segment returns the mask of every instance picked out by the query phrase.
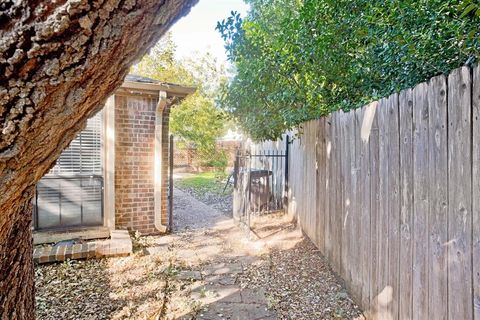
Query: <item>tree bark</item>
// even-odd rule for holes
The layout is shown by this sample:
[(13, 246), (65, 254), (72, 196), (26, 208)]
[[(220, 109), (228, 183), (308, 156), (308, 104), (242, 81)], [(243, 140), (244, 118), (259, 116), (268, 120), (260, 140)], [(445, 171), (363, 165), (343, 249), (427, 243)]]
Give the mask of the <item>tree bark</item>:
[(33, 193), (33, 188), (24, 193), (23, 198), (8, 208), (2, 207), (2, 211), (7, 210), (14, 213), (13, 217), (17, 220), (1, 226), (6, 235), (2, 237), (2, 242), (0, 246), (2, 260), (0, 264), (0, 270), (1, 314), (1, 319), (32, 319), (34, 312), (34, 278), (32, 254), (32, 234), (31, 230), (32, 210), (31, 198)]
[(121, 84), (131, 65), (141, 57), (178, 18), (187, 13), (196, 0), (22, 0), (8, 0), (0, 2), (0, 266), (0, 319), (34, 319), (34, 308), (31, 221), (31, 200), (35, 184), (54, 164), (61, 152), (85, 125), (86, 120), (101, 109), (107, 97)]

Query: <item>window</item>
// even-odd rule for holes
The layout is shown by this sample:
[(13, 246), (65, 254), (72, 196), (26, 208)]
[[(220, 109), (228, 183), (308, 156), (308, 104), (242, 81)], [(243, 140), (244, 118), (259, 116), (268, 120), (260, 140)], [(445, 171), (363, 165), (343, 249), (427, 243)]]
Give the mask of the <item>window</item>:
[(82, 131), (78, 135), (62, 153), (56, 164), (45, 177), (41, 179), (37, 185), (34, 218), (35, 229), (40, 230), (103, 225), (103, 188), (102, 155), (102, 111), (88, 121), (86, 128)]

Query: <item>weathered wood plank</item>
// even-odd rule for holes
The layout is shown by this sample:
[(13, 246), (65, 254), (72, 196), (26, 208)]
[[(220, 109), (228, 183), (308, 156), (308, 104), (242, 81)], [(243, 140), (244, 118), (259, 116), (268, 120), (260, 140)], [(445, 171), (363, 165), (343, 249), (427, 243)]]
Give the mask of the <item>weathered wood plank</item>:
[(332, 245), (331, 250), (331, 257), (330, 261), (332, 265), (336, 272), (338, 272), (337, 258), (336, 253), (338, 252), (340, 243), (337, 237), (336, 219), (337, 209), (337, 204), (336, 197), (338, 178), (336, 174), (336, 167), (338, 162), (337, 157), (337, 150), (338, 145), (337, 140), (338, 140), (337, 131), (337, 120), (338, 114), (334, 113), (331, 117), (332, 130), (331, 137), (332, 146), (331, 149), (331, 157), (330, 168), (331, 172), (330, 183), (331, 187), (330, 192), (330, 225)]
[(350, 134), (351, 118), (349, 113), (340, 112), (340, 128), (341, 154), (341, 167), (342, 177), (340, 194), (342, 194), (341, 206), (342, 214), (342, 219), (341, 223), (342, 227), (342, 268), (340, 273), (345, 280), (350, 283), (346, 286), (351, 289), (352, 276), (350, 267), (353, 262), (351, 259), (351, 242), (352, 236), (351, 231), (352, 227), (351, 216), (351, 205), (350, 201), (352, 188), (351, 189), (350, 162), (351, 152), (349, 152), (351, 133)]
[(345, 141), (344, 154), (345, 159), (344, 164), (346, 192), (345, 205), (348, 205), (348, 215), (344, 220), (344, 232), (346, 232), (348, 237), (348, 246), (342, 249), (347, 251), (349, 261), (348, 274), (350, 292), (356, 294), (355, 289), (356, 284), (354, 279), (356, 270), (352, 267), (356, 265), (355, 258), (355, 242), (357, 238), (356, 236), (355, 213), (355, 179), (354, 175), (355, 163), (355, 142), (354, 138), (355, 132), (355, 116), (352, 110), (345, 115), (347, 133)]
[(318, 151), (320, 143), (318, 134), (320, 125), (320, 120), (313, 120), (313, 131), (312, 133), (313, 137), (314, 145), (312, 149), (312, 171), (314, 175), (311, 180), (311, 184), (313, 189), (311, 193), (312, 200), (310, 200), (313, 204), (312, 212), (308, 214), (315, 216), (314, 223), (314, 237), (316, 246), (320, 249), (320, 231), (319, 233), (320, 217), (321, 217), (318, 213), (319, 200), (317, 196), (318, 194), (317, 188), (318, 188), (317, 180), (318, 174)]
[(473, 166), (472, 171), (473, 181), (473, 193), (472, 191), (473, 199), (473, 224), (472, 222), (473, 230), (473, 252), (472, 259), (473, 257), (473, 292), (474, 320), (480, 320), (480, 67), (476, 66), (473, 71), (472, 105), (473, 111), (472, 115), (473, 129), (473, 145), (472, 159)]
[(310, 221), (311, 225), (311, 232), (312, 240), (318, 247), (318, 234), (317, 230), (318, 224), (318, 217), (316, 213), (317, 212), (316, 185), (316, 179), (314, 178), (316, 174), (316, 152), (318, 123), (317, 120), (311, 120), (310, 123), (309, 133), (310, 135), (309, 158), (309, 170), (307, 176), (311, 178), (307, 179), (304, 179), (308, 181), (308, 191), (309, 199), (306, 200), (310, 205), (306, 214), (312, 217)]
[(398, 104), (398, 94), (393, 94), (388, 99), (388, 118), (387, 116), (388, 129), (388, 216), (388, 284), (392, 289), (392, 299), (388, 306), (388, 312), (392, 319), (398, 319), (399, 283), (399, 245), (400, 211), (399, 188), (400, 190), (399, 173), (399, 162), (400, 158), (399, 151), (399, 127)]
[(413, 98), (411, 88), (401, 92), (399, 96), (400, 137), (400, 255), (399, 304), (399, 319), (412, 319), (412, 241), (413, 219), (413, 120)]
[(325, 130), (326, 152), (326, 181), (325, 186), (326, 190), (325, 205), (325, 250), (324, 255), (329, 259), (327, 260), (332, 261), (333, 246), (336, 245), (333, 241), (332, 226), (332, 213), (334, 204), (332, 200), (333, 194), (332, 189), (333, 185), (332, 181), (333, 177), (333, 154), (332, 150), (333, 146), (332, 137), (334, 130), (333, 120), (331, 115), (325, 116), (325, 123), (326, 127)]
[[(301, 168), (297, 169), (298, 171), (299, 177), (304, 176), (305, 172), (305, 139), (306, 141), (305, 132), (305, 122), (300, 127), (300, 134), (298, 140), (298, 148), (297, 155), (298, 159), (295, 163), (301, 163)], [(304, 181), (305, 180), (301, 179), (298, 184), (298, 190), (296, 194), (296, 207), (298, 219), (301, 226), (305, 225), (304, 224), (304, 216), (303, 212), (304, 204)]]
[(428, 319), (428, 279), (427, 260), (428, 227), (427, 223), (429, 206), (428, 203), (429, 198), (428, 185), (428, 150), (426, 147), (428, 144), (428, 116), (427, 83), (422, 83), (413, 88), (413, 96), (414, 100), (413, 113), (414, 132), (413, 139), (414, 198), (413, 249), (413, 291), (412, 296), (413, 302), (412, 306), (413, 310), (412, 319)]
[(428, 249), (428, 296), (429, 300), (428, 310), (429, 316), (433, 319), (446, 319), (447, 315), (447, 304), (444, 303), (447, 296), (447, 273), (446, 248), (444, 244), (447, 242), (447, 172), (448, 168), (447, 149), (447, 120), (446, 116), (447, 108), (447, 88), (445, 76), (439, 76), (430, 80), (428, 87), (429, 137), (428, 145), (429, 155), (428, 162), (429, 176), (428, 186), (430, 190), (429, 203), (428, 225), (429, 229), (428, 234), (429, 238)]
[(379, 239), (378, 234), (380, 229), (378, 225), (379, 207), (379, 143), (379, 127), (378, 123), (379, 119), (379, 102), (375, 102), (370, 105), (373, 115), (371, 131), (369, 138), (369, 145), (370, 161), (369, 163), (371, 175), (370, 188), (370, 200), (371, 212), (370, 231), (371, 239), (370, 243), (371, 253), (370, 255), (371, 259), (370, 288), (369, 292), (370, 300), (370, 311), (374, 312), (374, 310), (378, 309), (378, 299), (376, 299), (378, 294), (378, 270), (379, 266), (378, 253), (378, 243)]
[(378, 111), (379, 117), (378, 121), (379, 133), (379, 178), (378, 182), (379, 194), (379, 206), (376, 217), (377, 227), (377, 289), (376, 293), (377, 299), (377, 318), (381, 319), (388, 316), (388, 305), (391, 299), (391, 291), (388, 285), (388, 198), (388, 163), (388, 122), (387, 124), (388, 110), (387, 99), (384, 98), (379, 101)]
[(323, 117), (319, 119), (318, 123), (316, 157), (317, 164), (316, 165), (317, 174), (316, 177), (316, 190), (317, 188), (316, 197), (317, 207), (318, 225), (317, 232), (318, 246), (321, 252), (325, 255), (325, 213), (326, 205), (325, 207), (326, 195), (326, 151), (325, 128), (325, 118)]
[[(309, 199), (314, 199), (311, 192), (315, 190), (312, 187), (312, 183), (313, 179), (304, 179), (305, 183), (305, 189), (304, 189), (306, 197), (305, 202), (305, 213), (304, 213), (307, 218), (308, 227), (310, 239), (314, 242), (315, 240), (314, 236), (315, 236), (314, 230), (315, 224), (315, 215), (311, 214), (316, 211), (311, 209), (313, 209), (315, 202)], [(312, 132), (312, 127), (313, 121), (309, 121), (307, 129), (308, 129), (308, 134), (306, 146), (306, 158), (307, 162), (305, 168), (306, 171), (304, 177), (309, 176), (310, 178), (313, 174), (315, 169), (314, 170), (315, 141), (314, 143), (315, 136)]]
[(360, 134), (361, 122), (361, 109), (356, 109), (355, 111), (351, 111), (350, 113), (353, 120), (353, 126), (348, 129), (351, 133), (352, 148), (349, 152), (353, 153), (351, 160), (352, 190), (350, 202), (351, 202), (352, 228), (352, 259), (353, 263), (350, 267), (352, 271), (353, 289), (353, 294), (356, 300), (360, 302), (362, 301), (362, 265), (361, 261), (362, 257), (361, 244), (362, 239), (361, 234), (363, 224), (361, 220), (361, 191), (364, 187), (361, 182), (360, 177), (360, 162), (361, 156), (360, 152), (361, 146), (361, 138)]
[(370, 271), (371, 262), (370, 255), (370, 202), (370, 180), (369, 157), (368, 138), (365, 139), (363, 132), (368, 129), (364, 128), (367, 126), (371, 129), (371, 124), (368, 118), (367, 107), (363, 107), (360, 112), (361, 125), (357, 132), (360, 142), (360, 150), (361, 154), (360, 163), (360, 193), (361, 201), (360, 220), (362, 223), (360, 235), (360, 249), (361, 257), (360, 261), (361, 267), (361, 295), (362, 297), (361, 302), (362, 306), (368, 306), (370, 302), (369, 293)]
[(471, 149), (471, 76), (470, 71), (466, 66), (453, 71), (449, 76), (448, 81), (449, 86), (448, 103), (448, 203), (448, 290), (448, 315), (450, 319), (470, 319), (474, 316), (471, 296), (472, 290), (472, 272), (471, 268), (472, 258), (471, 252), (472, 248), (471, 238), (472, 234), (472, 207), (471, 162), (472, 158)]
[(334, 238), (337, 244), (333, 248), (333, 257), (334, 255), (333, 263), (334, 267), (337, 272), (340, 272), (341, 268), (341, 259), (342, 241), (341, 243), (342, 235), (342, 211), (341, 200), (342, 202), (341, 186), (342, 180), (340, 163), (341, 165), (340, 130), (340, 114), (337, 112), (334, 117), (335, 119), (335, 129), (334, 158), (335, 156), (334, 165), (334, 181), (332, 181), (334, 184), (334, 199), (335, 203), (333, 215), (333, 220)]
[[(307, 179), (302, 179), (302, 188), (301, 203), (298, 204), (301, 206), (302, 218), (303, 216), (302, 223), (303, 229), (309, 238), (311, 239), (311, 221), (311, 217), (307, 213), (307, 209), (309, 205), (308, 196), (308, 183)], [(302, 176), (304, 177), (312, 173), (308, 171), (309, 169), (310, 162), (309, 155), (309, 142), (310, 138), (309, 131), (310, 122), (306, 122), (302, 124), (303, 128), (303, 137), (302, 144), (304, 156), (303, 158), (302, 165), (303, 171)]]

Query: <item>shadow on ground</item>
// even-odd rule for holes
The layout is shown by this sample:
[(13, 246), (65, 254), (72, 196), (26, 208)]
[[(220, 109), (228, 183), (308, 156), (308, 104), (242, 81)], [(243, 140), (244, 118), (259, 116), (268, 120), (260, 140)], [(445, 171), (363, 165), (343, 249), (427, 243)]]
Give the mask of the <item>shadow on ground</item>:
[(185, 194), (176, 190), (175, 210), (176, 232), (170, 235), (135, 238), (135, 253), (128, 257), (36, 266), (37, 294), (37, 319), (240, 319), (244, 320), (269, 319), (353, 319), (361, 313), (316, 248), (283, 216), (264, 217), (255, 222), (255, 229), (260, 239), (252, 240), (226, 216)]

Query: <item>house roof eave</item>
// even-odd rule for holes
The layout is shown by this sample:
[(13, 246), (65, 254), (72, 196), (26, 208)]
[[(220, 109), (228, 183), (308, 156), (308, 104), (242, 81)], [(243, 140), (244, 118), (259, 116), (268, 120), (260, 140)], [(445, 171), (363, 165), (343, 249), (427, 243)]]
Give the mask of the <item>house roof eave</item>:
[(160, 82), (156, 83), (138, 82), (125, 80), (120, 88), (129, 91), (145, 91), (146, 93), (150, 93), (162, 91), (166, 92), (168, 97), (176, 97), (183, 98), (195, 92), (197, 88), (196, 87), (186, 86), (175, 84)]

